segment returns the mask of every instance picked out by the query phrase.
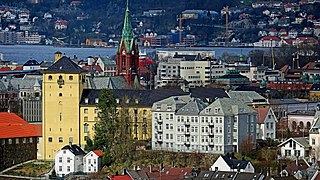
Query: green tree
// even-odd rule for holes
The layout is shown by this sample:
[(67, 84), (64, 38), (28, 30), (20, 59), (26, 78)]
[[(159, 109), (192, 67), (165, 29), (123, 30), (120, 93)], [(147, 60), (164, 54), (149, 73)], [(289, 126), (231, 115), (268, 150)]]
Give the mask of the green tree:
[(112, 90), (108, 89), (103, 89), (100, 93), (98, 107), (99, 111), (98, 116), (100, 120), (96, 124), (94, 128), (95, 132), (93, 143), (94, 149), (99, 149), (104, 151), (105, 155), (103, 158), (103, 163), (108, 166), (117, 161), (125, 161), (129, 159), (133, 156), (135, 149), (135, 144), (131, 136), (128, 132), (128, 130), (130, 123), (125, 120), (128, 115), (124, 110), (124, 106), (117, 107), (117, 103)]

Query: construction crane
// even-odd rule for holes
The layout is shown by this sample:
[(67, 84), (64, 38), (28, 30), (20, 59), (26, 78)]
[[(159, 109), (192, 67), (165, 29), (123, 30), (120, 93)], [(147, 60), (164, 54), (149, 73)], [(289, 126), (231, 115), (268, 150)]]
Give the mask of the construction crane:
[(225, 35), (226, 37), (225, 42), (226, 44), (224, 45), (227, 45), (229, 35), (228, 30), (228, 17), (230, 14), (229, 7), (228, 6), (224, 7), (222, 11), (224, 12), (222, 13), (226, 15), (226, 28)]
[(181, 45), (183, 40), (182, 37), (182, 30), (183, 32), (182, 27), (182, 14), (180, 14), (179, 19), (179, 44)]

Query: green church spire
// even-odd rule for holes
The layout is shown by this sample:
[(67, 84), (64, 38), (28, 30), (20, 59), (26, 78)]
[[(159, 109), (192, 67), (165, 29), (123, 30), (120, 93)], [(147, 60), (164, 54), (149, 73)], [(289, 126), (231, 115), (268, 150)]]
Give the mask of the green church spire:
[(133, 44), (134, 39), (133, 35), (134, 36), (133, 30), (131, 22), (131, 17), (129, 9), (129, 0), (127, 0), (125, 16), (124, 20), (124, 24), (123, 28), (122, 33), (121, 43), (119, 47), (123, 46), (122, 45), (123, 42), (125, 46), (127, 52), (131, 52)]

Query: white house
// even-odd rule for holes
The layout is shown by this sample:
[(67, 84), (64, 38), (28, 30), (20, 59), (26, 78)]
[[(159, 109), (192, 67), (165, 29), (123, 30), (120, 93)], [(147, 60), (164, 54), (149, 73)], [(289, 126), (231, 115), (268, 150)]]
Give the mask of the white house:
[(85, 153), (79, 146), (75, 145), (65, 145), (61, 150), (56, 153), (55, 158), (55, 167), (56, 175), (62, 177), (70, 173), (75, 172), (79, 172), (83, 171), (83, 164), (82, 166), (83, 161), (83, 157), (85, 154)]
[(90, 152), (84, 156), (83, 161), (84, 168), (83, 171), (87, 173), (91, 173), (99, 171), (102, 167), (102, 158), (104, 154), (101, 150), (95, 150)]
[(255, 170), (251, 162), (246, 160), (239, 160), (232, 156), (233, 155), (221, 155), (220, 156), (214, 163), (211, 167), (210, 170), (213, 171), (217, 171), (236, 172), (240, 171), (238, 172), (254, 173), (255, 171)]
[(270, 108), (256, 108), (254, 109), (258, 112), (257, 119), (257, 139), (262, 139), (264, 140), (268, 138), (275, 139), (276, 131), (276, 122), (277, 120), (272, 109)]
[(40, 63), (39, 63), (35, 60), (31, 59), (27, 61), (23, 66), (23, 70), (40, 70)]
[(301, 137), (298, 137), (294, 138), (290, 138), (277, 146), (280, 148), (281, 156), (283, 158), (300, 159), (304, 159), (308, 157), (309, 157), (310, 152), (311, 148), (307, 139), (308, 138)]

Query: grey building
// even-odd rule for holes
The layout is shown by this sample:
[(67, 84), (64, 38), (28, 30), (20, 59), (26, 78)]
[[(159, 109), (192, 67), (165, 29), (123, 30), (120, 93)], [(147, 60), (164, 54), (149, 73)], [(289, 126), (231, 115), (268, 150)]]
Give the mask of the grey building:
[(174, 96), (154, 103), (152, 107), (152, 149), (157, 150), (165, 150), (179, 152), (191, 152), (216, 153), (237, 152), (241, 143), (249, 136), (254, 142), (256, 138), (256, 112), (248, 106), (243, 106), (244, 102), (234, 98), (219, 98), (209, 105), (199, 99), (190, 97), (191, 96)]

